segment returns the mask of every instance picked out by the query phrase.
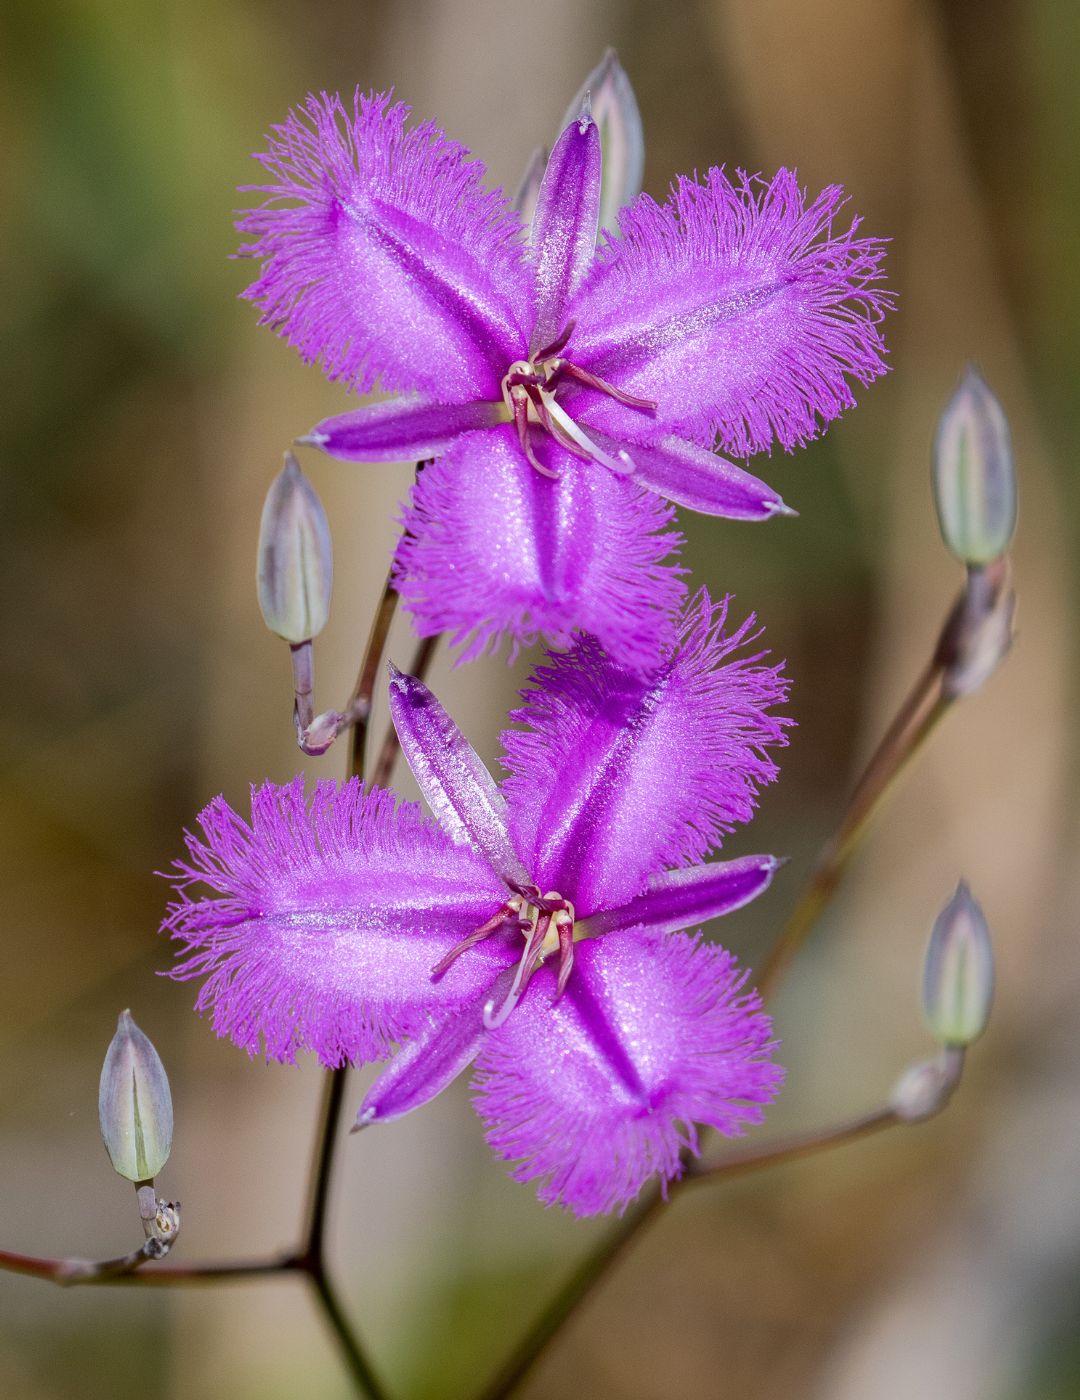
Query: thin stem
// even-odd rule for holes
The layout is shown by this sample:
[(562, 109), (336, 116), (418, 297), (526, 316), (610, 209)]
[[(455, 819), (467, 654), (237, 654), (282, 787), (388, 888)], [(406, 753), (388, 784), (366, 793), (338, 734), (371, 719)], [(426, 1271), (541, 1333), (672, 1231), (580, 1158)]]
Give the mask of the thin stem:
[(312, 642), (310, 639), (290, 647), (294, 688), (294, 720), (298, 735), (302, 735), (312, 723), (314, 716), (314, 659)]
[(99, 1282), (111, 1285), (136, 1285), (140, 1287), (167, 1287), (212, 1286), (233, 1282), (243, 1282), (256, 1278), (266, 1278), (300, 1272), (295, 1253), (282, 1254), (246, 1260), (200, 1261), (189, 1265), (179, 1264), (162, 1264), (141, 1272), (123, 1274), (99, 1280), (78, 1280), (89, 1282)]
[[(388, 787), (392, 777), (394, 765), (400, 746), (396, 730), (391, 723), (387, 730), (372, 773), (372, 785), (380, 787)], [(421, 680), (425, 678), (435, 653), (439, 638), (435, 636), (422, 639), (415, 652), (409, 673)]]
[(690, 1164), (681, 1186), (747, 1174), (761, 1168), (813, 1155), (821, 1151), (858, 1140), (905, 1121), (891, 1106), (885, 1106), (839, 1124), (823, 1129), (812, 1130), (773, 1142), (750, 1148), (707, 1162), (698, 1161)]
[(656, 1215), (665, 1198), (657, 1188), (651, 1188), (643, 1199), (617, 1224), (582, 1262), (530, 1327), (488, 1385), (479, 1394), (476, 1400), (501, 1400), (515, 1392), (579, 1306), (607, 1274), (629, 1245)]
[(321, 1270), (308, 1275), (321, 1309), (338, 1345), (339, 1352), (356, 1386), (358, 1393), (369, 1396), (373, 1400), (385, 1400), (387, 1394), (374, 1372), (361, 1345), (344, 1312), (336, 1292), (327, 1274)]
[(151, 1247), (152, 1241), (147, 1240), (137, 1249), (117, 1258), (99, 1261), (76, 1258), (43, 1258), (23, 1255), (7, 1251), (0, 1251), (0, 1268), (6, 1271), (43, 1278), (61, 1285), (70, 1285), (111, 1281), (122, 1275), (130, 1276), (145, 1263), (159, 1256)]
[(855, 787), (838, 828), (821, 849), (807, 883), (757, 977), (757, 987), (766, 1001), (775, 991), (796, 954), (836, 890), (849, 863), (887, 797), (954, 701), (942, 691), (942, 668), (934, 663), (928, 666), (905, 699)]
[[(910, 1115), (890, 1103), (836, 1125), (812, 1130), (739, 1151), (709, 1162), (684, 1161), (685, 1175), (669, 1184), (669, 1198), (698, 1183), (730, 1178), (781, 1163), (803, 1158), (871, 1136), (889, 1127), (925, 1121), (945, 1108), (959, 1080), (964, 1055), (947, 1050), (939, 1057), (936, 1099)], [(665, 1198), (654, 1187), (579, 1266), (535, 1322), (477, 1400), (503, 1400), (515, 1392), (572, 1315), (657, 1213)]]
[(363, 778), (365, 755), (365, 744), (378, 672), (392, 621), (397, 607), (398, 595), (388, 574), (373, 621), (353, 692), (344, 712), (353, 725), (350, 731), (349, 772), (352, 776)]
[(310, 1176), (309, 1200), (302, 1255), (303, 1266), (317, 1272), (322, 1269), (325, 1241), (325, 1233), (341, 1115), (343, 1107), (348, 1070), (344, 1065), (326, 1073), (323, 1103)]

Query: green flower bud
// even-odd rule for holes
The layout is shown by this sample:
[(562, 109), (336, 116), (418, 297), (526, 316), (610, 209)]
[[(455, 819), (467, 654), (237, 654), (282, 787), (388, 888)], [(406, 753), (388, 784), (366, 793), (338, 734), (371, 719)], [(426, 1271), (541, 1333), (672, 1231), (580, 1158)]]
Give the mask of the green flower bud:
[(644, 167), (644, 140), (640, 113), (630, 80), (620, 64), (614, 50), (609, 48), (597, 66), (589, 75), (569, 105), (560, 127), (560, 132), (578, 117), (587, 101), (600, 136), (602, 153), (602, 177), (599, 228), (618, 232), (618, 211), (631, 202), (641, 190)]
[(984, 915), (965, 882), (961, 883), (934, 923), (924, 966), (923, 991), (923, 1014), (932, 1035), (942, 1046), (968, 1046), (984, 1032), (989, 1018), (994, 988), (994, 965), (989, 931)]
[(170, 1155), (173, 1129), (173, 1111), (168, 1079), (162, 1062), (150, 1040), (135, 1024), (128, 1009), (119, 1015), (117, 1030), (106, 1054), (99, 1085), (99, 1117), (102, 1136), (114, 1168), (118, 1174), (135, 1183), (151, 1181), (160, 1171)]
[(259, 602), (267, 628), (292, 645), (298, 645), (317, 636), (327, 622), (332, 586), (332, 549), (328, 521), (320, 500), (291, 452), (286, 454), (284, 467), (270, 486), (263, 509), (258, 549), (257, 580)]
[(1017, 487), (1008, 423), (1002, 407), (977, 370), (969, 366), (940, 419), (933, 449), (932, 483), (940, 530), (947, 548), (962, 562), (969, 565), (987, 564), (1001, 557), (1009, 547), (1017, 520)]

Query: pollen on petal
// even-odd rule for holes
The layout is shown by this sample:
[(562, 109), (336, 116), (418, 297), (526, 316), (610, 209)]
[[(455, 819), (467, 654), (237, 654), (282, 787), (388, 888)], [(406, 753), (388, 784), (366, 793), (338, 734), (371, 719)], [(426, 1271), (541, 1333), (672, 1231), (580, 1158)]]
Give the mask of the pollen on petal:
[(665, 1184), (681, 1175), (681, 1151), (698, 1151), (697, 1125), (707, 1125), (730, 1137), (761, 1121), (763, 1109), (778, 1092), (784, 1073), (773, 1061), (772, 1025), (728, 952), (684, 935), (643, 938), (616, 934), (579, 944), (573, 977), (563, 997), (554, 1002), (555, 972), (546, 966), (535, 976), (524, 999), (503, 1027), (488, 1036), (477, 1063), (477, 1105), (493, 1150), (517, 1163), (512, 1174), (519, 1181), (539, 1181), (539, 1199), (585, 1216), (625, 1208), (652, 1176)]

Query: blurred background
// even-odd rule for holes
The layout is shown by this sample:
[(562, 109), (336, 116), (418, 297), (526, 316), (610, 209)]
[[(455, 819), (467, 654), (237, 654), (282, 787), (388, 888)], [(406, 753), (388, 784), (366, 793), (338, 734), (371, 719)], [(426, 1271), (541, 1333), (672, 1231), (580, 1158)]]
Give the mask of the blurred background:
[[(841, 181), (870, 233), (890, 235), (892, 372), (816, 446), (760, 467), (802, 516), (760, 528), (685, 520), (695, 577), (758, 612), (795, 679), (797, 730), (756, 822), (725, 849), (788, 851), (795, 859), (760, 905), (724, 922), (723, 939), (758, 964), (888, 713), (921, 665), (960, 578), (936, 537), (927, 479), (933, 425), (966, 360), (977, 361), (1011, 416), (1021, 477), (1019, 641), (1005, 669), (942, 728), (872, 838), (775, 1006), (789, 1082), (765, 1132), (824, 1122), (876, 1105), (906, 1064), (928, 1052), (916, 994), (927, 930), (961, 873), (982, 901), (996, 937), (1000, 989), (993, 1023), (947, 1116), (810, 1161), (680, 1197), (590, 1301), (525, 1389), (530, 1397), (740, 1396), (740, 1400), (1061, 1400), (1080, 1395), (1080, 1065), (1075, 703), (1080, 333), (1078, 7), (1066, 0), (716, 0), (661, 6), (633, 0), (520, 7), (478, 0), (9, 0), (2, 13), (3, 345), (0, 598), (4, 750), (0, 759), (0, 1246), (20, 1251), (111, 1256), (136, 1243), (132, 1193), (110, 1170), (96, 1129), (96, 1078), (118, 1011), (130, 1005), (173, 1077), (178, 1137), (159, 1187), (185, 1205), (179, 1259), (269, 1251), (295, 1238), (320, 1087), (318, 1071), (254, 1065), (190, 1013), (195, 990), (156, 977), (171, 955), (156, 933), (182, 828), (217, 791), (243, 803), (248, 782), (295, 773), (287, 650), (261, 628), (252, 581), (260, 501), (290, 439), (347, 402), (236, 300), (252, 269), (230, 262), (232, 213), (266, 129), (310, 90), (390, 87), (486, 160), (494, 180), (511, 186), (605, 46), (616, 45), (644, 112), (647, 190), (661, 198), (672, 175), (721, 162), (767, 171), (793, 163), (810, 189)], [(608, 1226), (543, 1210), (488, 1152), (461, 1085), (416, 1116), (346, 1145), (335, 1203), (333, 1256), (377, 1363), (402, 1397), (459, 1397), (497, 1362), (538, 1302)], [(200, 1291), (70, 1290), (0, 1273), (0, 1394), (14, 1399), (346, 1396), (339, 1365), (299, 1280)], [(352, 468), (309, 456), (305, 463), (330, 512), (337, 553), (335, 614), (317, 649), (319, 707), (345, 699), (394, 539), (393, 518), (410, 470)], [(498, 724), (523, 673), (490, 660), (456, 672), (441, 655), (434, 684), (485, 755), (495, 756)], [(407, 624), (395, 630), (393, 655), (405, 665), (413, 649)], [(308, 771), (336, 775), (344, 756), (334, 751)]]

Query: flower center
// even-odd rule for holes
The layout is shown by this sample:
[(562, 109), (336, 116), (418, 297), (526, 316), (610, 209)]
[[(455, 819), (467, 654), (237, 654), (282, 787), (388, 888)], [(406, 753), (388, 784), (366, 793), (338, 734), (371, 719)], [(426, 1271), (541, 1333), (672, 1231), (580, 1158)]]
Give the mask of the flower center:
[(583, 459), (597, 462), (619, 475), (630, 475), (634, 469), (633, 459), (624, 449), (608, 452), (587, 434), (570, 416), (558, 401), (558, 387), (572, 380), (603, 393), (630, 407), (646, 412), (655, 412), (656, 402), (628, 394), (562, 356), (575, 325), (571, 321), (558, 338), (528, 359), (513, 361), (501, 382), (503, 400), (517, 431), (523, 452), (532, 466), (543, 475), (557, 479), (559, 474), (537, 457), (535, 435), (545, 433), (571, 454)]
[(559, 952), (559, 969), (555, 1001), (562, 997), (574, 963), (575, 913), (573, 904), (553, 890), (542, 895), (536, 886), (521, 886), (492, 917), (462, 940), (432, 968), (432, 976), (439, 976), (466, 950), (490, 936), (516, 928), (524, 939), (524, 947), (511, 985), (501, 1005), (497, 1009), (493, 998), (485, 1005), (483, 1016), (485, 1027), (495, 1029), (505, 1021), (524, 993), (533, 975), (550, 954)]

